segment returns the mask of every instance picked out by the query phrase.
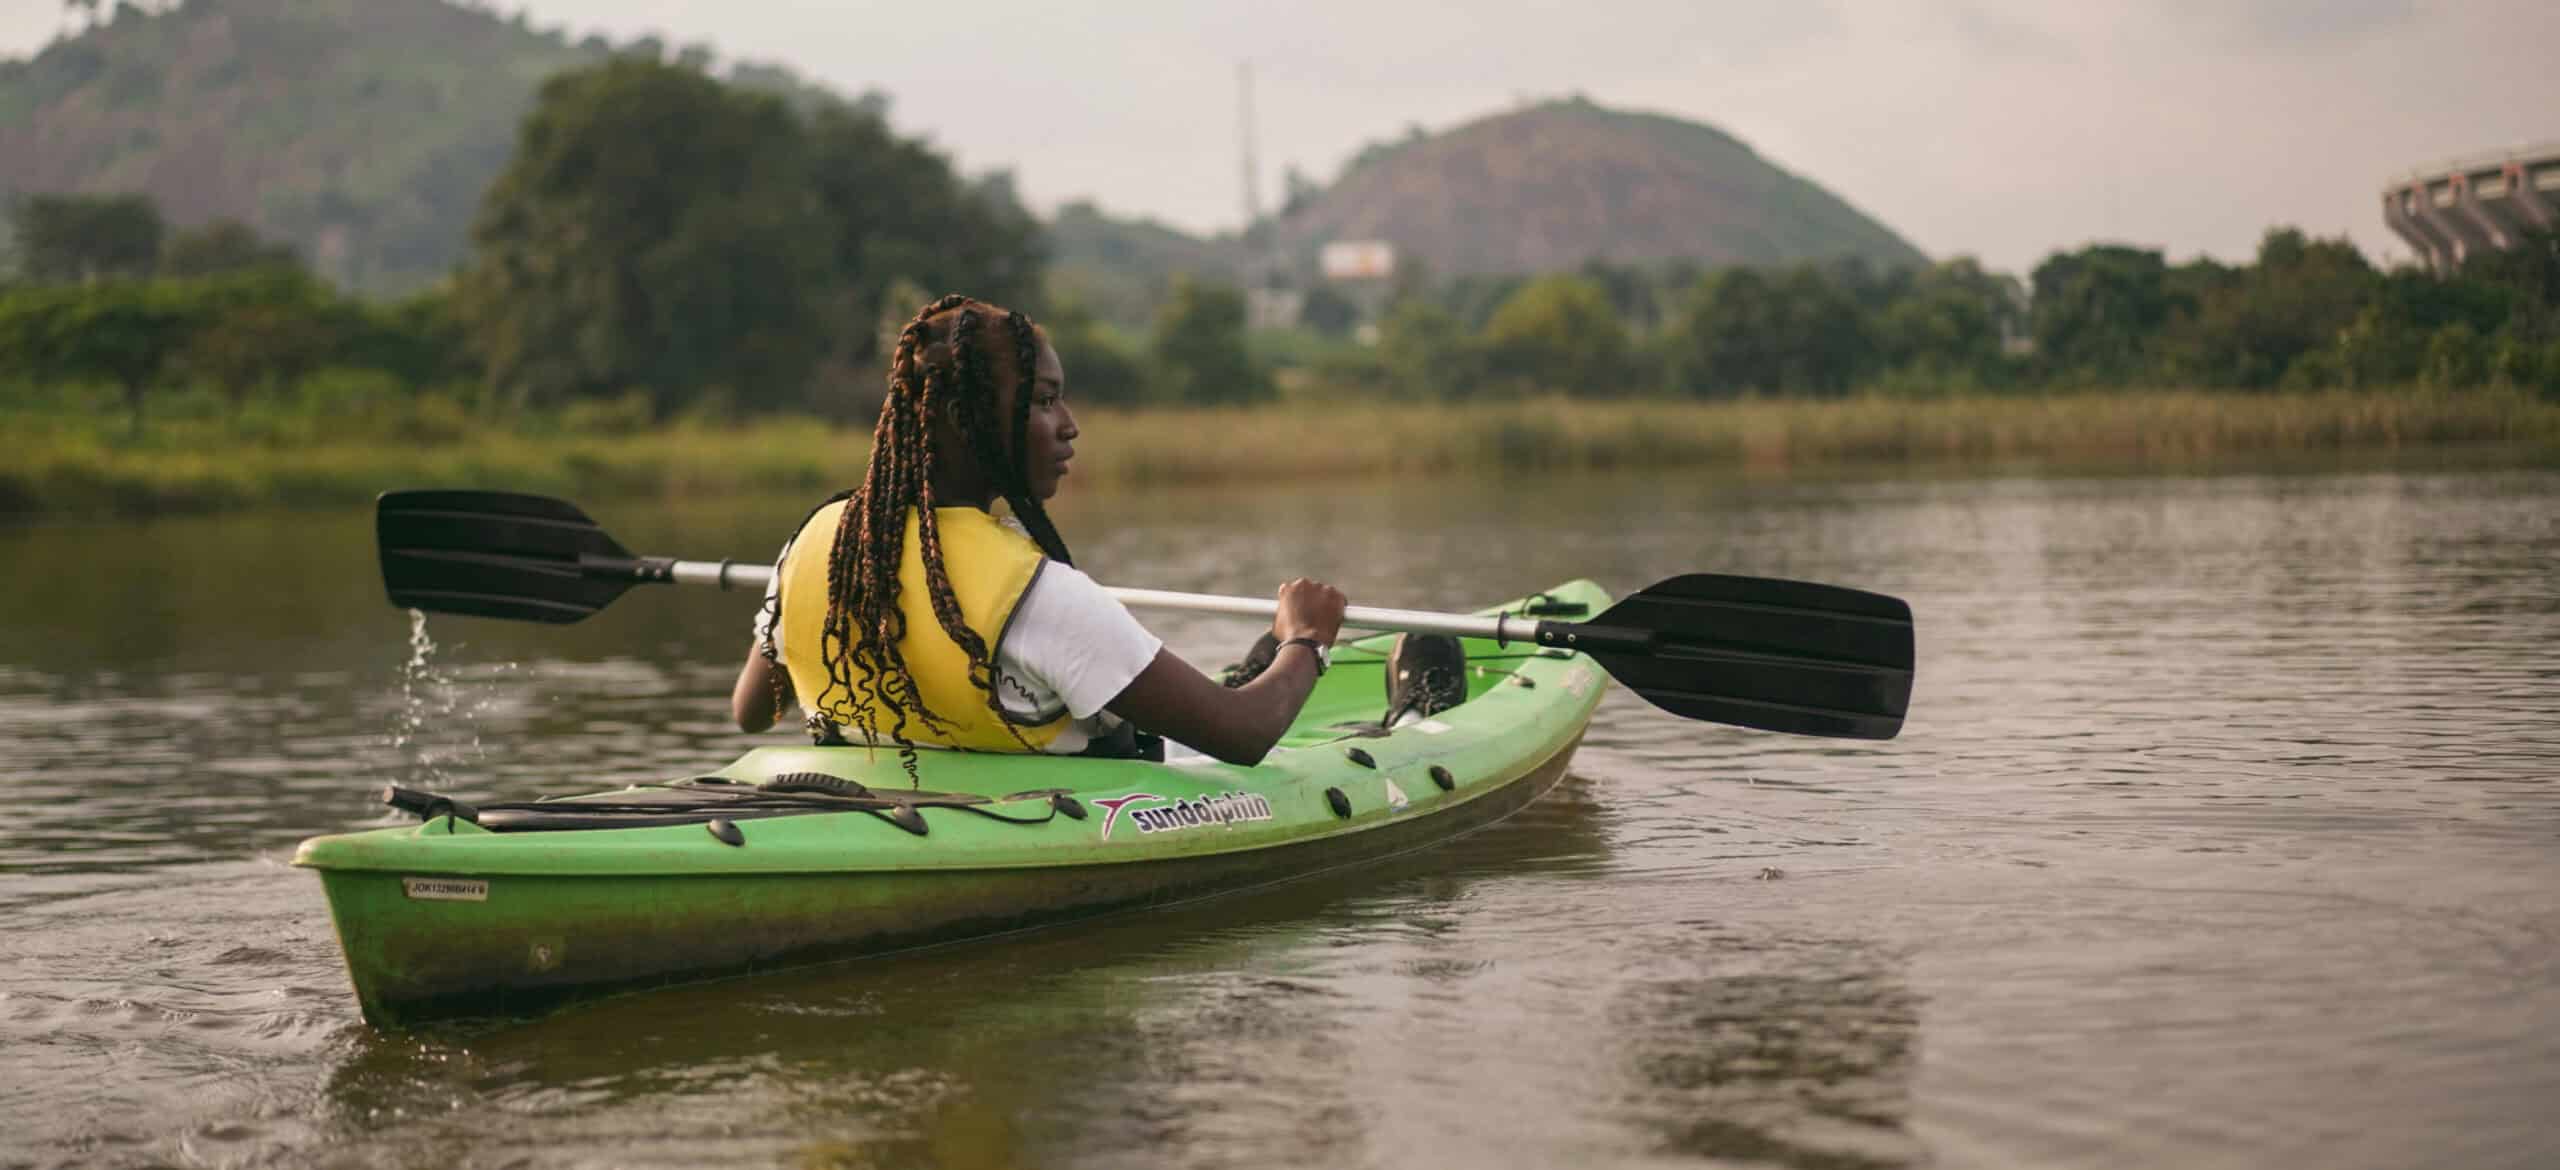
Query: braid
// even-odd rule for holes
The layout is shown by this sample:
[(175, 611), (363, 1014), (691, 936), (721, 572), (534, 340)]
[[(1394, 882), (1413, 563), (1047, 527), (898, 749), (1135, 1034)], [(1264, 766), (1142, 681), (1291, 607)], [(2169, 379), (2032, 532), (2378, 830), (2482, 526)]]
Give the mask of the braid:
[[(872, 454), (861, 486), (851, 492), (828, 551), (828, 601), (819, 647), (828, 682), (811, 702), (813, 732), (839, 711), (850, 715), (868, 746), (878, 747), (883, 734), (895, 744), (911, 783), (921, 784), (911, 724), (947, 734), (952, 724), (928, 705), (901, 649), (908, 622), (900, 600), (904, 537), (913, 515), (930, 606), (937, 624), (966, 657), (969, 681), (987, 696), (988, 707), (1017, 742), (1031, 749), (1000, 704), (992, 649), (966, 621), (947, 571), (936, 510), (934, 423), (946, 418), (1048, 558), (1071, 564), (1064, 542), (1028, 484), (1021, 454), (1006, 459), (1003, 451), (1025, 452), (1040, 340), (1029, 318), (953, 294), (928, 303), (900, 330), (890, 361), (889, 386), (873, 436)], [(983, 326), (987, 317), (1001, 316), (1016, 373), (1009, 445), (994, 416), (998, 394)], [(937, 322), (956, 311), (945, 337), (936, 340)]]
[[(917, 524), (930, 601), (939, 626), (966, 654), (971, 682), (993, 697), (995, 688), (992, 654), (982, 638), (966, 624), (948, 575), (940, 541), (930, 476), (924, 482)], [(927, 373), (923, 416), (930, 418), (948, 409), (943, 400), (954, 399), (953, 406), (976, 398), (969, 374), (974, 365), (969, 356), (977, 315), (973, 310), (962, 308), (951, 340), (953, 377), (939, 378)]]

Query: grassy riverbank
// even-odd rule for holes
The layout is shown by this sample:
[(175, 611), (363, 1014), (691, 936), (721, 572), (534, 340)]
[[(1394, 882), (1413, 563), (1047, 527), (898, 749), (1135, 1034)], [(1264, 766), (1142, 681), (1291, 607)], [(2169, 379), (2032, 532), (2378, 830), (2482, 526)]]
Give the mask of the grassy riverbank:
[[(2498, 445), (2560, 460), (2560, 404), (2500, 391), (2269, 394), (2161, 391), (2020, 397), (1689, 402), (1576, 402), (1554, 399), (1482, 404), (1085, 412), (1076, 482), (1089, 486), (1440, 473), (1499, 467), (1555, 470), (1648, 467), (1783, 472), (1849, 468), (2041, 464), (2145, 468), (2294, 455)], [(155, 422), (133, 436), (109, 419), (0, 418), (0, 514), (133, 515), (269, 506), (331, 506), (357, 503), (388, 487), (472, 485), (595, 497), (810, 491), (849, 482), (860, 462), (868, 432), (802, 419), (768, 419), (732, 426), (693, 422), (647, 428), (579, 428), (574, 421), (507, 425), (464, 418), (339, 425), (295, 434), (203, 417)]]

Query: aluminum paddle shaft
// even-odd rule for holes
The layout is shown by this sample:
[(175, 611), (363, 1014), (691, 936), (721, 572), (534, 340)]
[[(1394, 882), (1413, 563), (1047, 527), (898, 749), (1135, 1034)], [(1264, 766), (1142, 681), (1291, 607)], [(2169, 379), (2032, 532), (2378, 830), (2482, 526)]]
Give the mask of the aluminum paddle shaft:
[[(1915, 667), (1911, 611), (1898, 598), (1835, 586), (1770, 578), (1691, 573), (1664, 579), (1581, 621), (1545, 620), (1572, 611), (1538, 605), (1492, 617), (1364, 607), (1349, 608), (1344, 624), (1353, 628), (1429, 633), (1527, 643), (1586, 654), (1620, 684), (1656, 706), (1689, 718), (1806, 735), (1885, 740), (1899, 731), (1908, 706)], [(377, 504), (376, 536), (386, 592), (392, 604), (436, 612), (560, 624), (581, 621), (639, 584), (683, 584), (762, 593), (773, 577), (767, 565), (635, 556), (567, 501), (511, 493), (440, 490), (386, 493)], [(1126, 605), (1271, 620), (1277, 600), (1115, 587), (1109, 591)]]
[[(1343, 625), (1364, 630), (1425, 633), (1494, 639), (1501, 642), (1531, 640), (1537, 623), (1511, 615), (1487, 617), (1376, 607), (1354, 606), (1346, 608)], [(1223, 615), (1269, 621), (1277, 617), (1277, 598), (1258, 598), (1127, 587), (1105, 586), (1106, 592), (1129, 607)], [(760, 592), (768, 587), (773, 572), (769, 566), (723, 561), (656, 561), (635, 557), (633, 564), (637, 579), (648, 580), (660, 574), (670, 583)]]

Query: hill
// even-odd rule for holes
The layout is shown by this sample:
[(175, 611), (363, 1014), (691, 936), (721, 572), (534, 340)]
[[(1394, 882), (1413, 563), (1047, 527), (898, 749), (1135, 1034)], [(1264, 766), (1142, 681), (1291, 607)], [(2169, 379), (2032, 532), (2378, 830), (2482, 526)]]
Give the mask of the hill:
[[(665, 55), (665, 47), (648, 38), (618, 47), (594, 36), (581, 40), (443, 0), (190, 0), (155, 12), (119, 5), (117, 18), (47, 46), (32, 58), (0, 61), (0, 193), (144, 191), (180, 227), (229, 216), (294, 245), (319, 273), (372, 294), (402, 292), (436, 279), (460, 257), (480, 195), (513, 152), (516, 128), (544, 77), (618, 52)], [(747, 64), (729, 70), (730, 79), (812, 101), (833, 99), (777, 67)], [(707, 62), (707, 49), (682, 52)]]
[(1090, 202), (1079, 201), (1062, 206), (1045, 231), (1049, 262), (1047, 286), (1053, 297), (1072, 301), (1101, 318), (1128, 330), (1143, 331), (1171, 291), (1176, 276), (1187, 274), (1223, 283), (1241, 282), (1246, 253), (1233, 235), (1204, 239), (1152, 220), (1114, 217)]
[(1684, 258), (1710, 265), (1767, 265), (1855, 256), (1888, 266), (1925, 264), (1927, 257), (1897, 235), (1817, 184), (1781, 169), (1738, 140), (1713, 127), (1666, 116), (1613, 110), (1576, 98), (1554, 101), (1363, 149), (1333, 183), (1277, 223), (1281, 243), (1291, 253), (1308, 257), (1328, 239), (1385, 239), (1438, 275), (1535, 272), (1571, 268), (1595, 258), (1629, 265)]
[[(154, 11), (118, 4), (116, 17), (25, 59), (0, 60), (0, 193), (143, 191), (181, 228), (228, 216), (293, 245), (323, 275), (360, 293), (402, 293), (437, 279), (460, 259), (480, 196), (512, 154), (517, 126), (545, 77), (621, 53), (709, 63), (710, 50), (567, 36), (446, 0), (190, 0)], [(1208, 239), (1070, 204), (1050, 226), (1056, 290), (1133, 329), (1149, 320), (1177, 272), (1235, 281), (1266, 238), (1307, 267), (1327, 239), (1387, 238), (1439, 276), (1569, 269), (1595, 257), (1621, 263), (1769, 264), (1854, 255), (1890, 265), (1922, 262), (1919, 251), (1820, 187), (1774, 166), (1721, 130), (1668, 117), (1609, 110), (1578, 99), (1535, 106), (1364, 150), (1332, 186), (1293, 198), (1289, 213), (1255, 226), (1253, 250), (1231, 235)], [(841, 100), (777, 66), (733, 65), (725, 77), (809, 104)], [(886, 100), (869, 94), (856, 103), (882, 110)]]

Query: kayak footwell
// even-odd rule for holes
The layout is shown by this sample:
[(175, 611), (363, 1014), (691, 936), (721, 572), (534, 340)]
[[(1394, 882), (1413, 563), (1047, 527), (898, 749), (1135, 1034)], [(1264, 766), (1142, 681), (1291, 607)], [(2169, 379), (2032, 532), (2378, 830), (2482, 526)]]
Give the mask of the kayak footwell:
[(379, 1026), (400, 1027), (457, 1016), (522, 1014), (600, 994), (955, 942), (1282, 882), (1425, 848), (1491, 825), (1539, 798), (1562, 779), (1581, 734), (1578, 725), (1559, 750), (1440, 808), (1352, 831), (1257, 848), (1078, 865), (721, 874), (420, 876), (391, 869), (323, 869), (324, 887), (365, 1018)]

